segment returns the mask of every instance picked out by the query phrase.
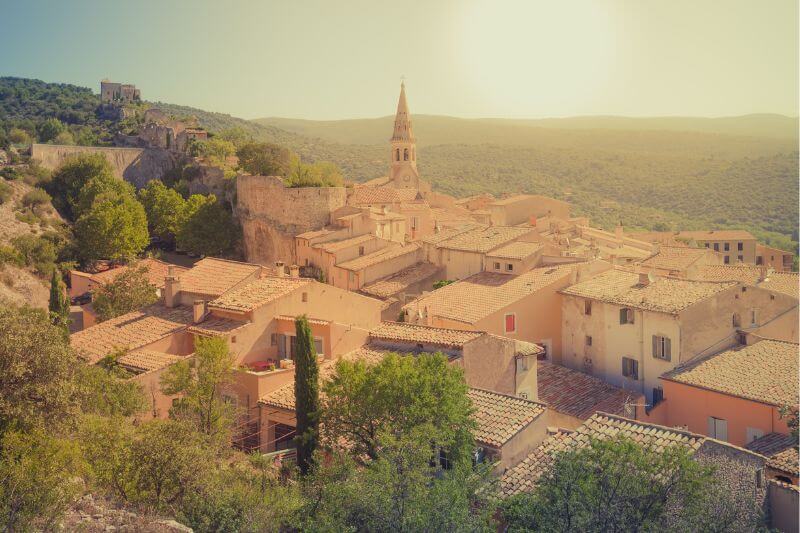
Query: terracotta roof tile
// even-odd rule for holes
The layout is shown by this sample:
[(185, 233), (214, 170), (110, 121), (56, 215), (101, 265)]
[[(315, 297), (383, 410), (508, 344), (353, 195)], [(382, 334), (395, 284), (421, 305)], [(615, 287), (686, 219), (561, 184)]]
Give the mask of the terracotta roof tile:
[(662, 378), (669, 380), (767, 404), (782, 406), (798, 404), (798, 344), (766, 339), (751, 345), (738, 347), (715, 354), (690, 363), (665, 374)]
[(201, 322), (197, 324), (193, 324), (187, 328), (187, 331), (201, 335), (208, 336), (225, 336), (242, 328), (248, 325), (249, 322), (230, 319), (213, 315), (209, 315)]
[(666, 278), (659, 278), (646, 285), (639, 284), (639, 274), (614, 268), (602, 273), (591, 279), (564, 289), (562, 293), (624, 306), (632, 307), (651, 311), (675, 314), (718, 293), (736, 285), (736, 282), (711, 282)]
[(474, 323), (499, 310), (569, 276), (576, 264), (537, 268), (516, 276), (510, 276), (498, 273), (482, 272), (435, 290), (407, 304), (404, 308), (413, 313), (427, 308), (428, 315), (451, 319), (466, 323)]
[(171, 265), (178, 276), (189, 269), (177, 265), (173, 265), (156, 259), (148, 258), (137, 262), (136, 264), (128, 266), (122, 266), (100, 272), (91, 276), (95, 282), (103, 284), (111, 282), (124, 272), (128, 271), (131, 266), (137, 267), (145, 267), (147, 271), (146, 276), (149, 282), (157, 288), (163, 288), (165, 284), (165, 279), (168, 273), (169, 268)]
[(788, 272), (772, 272), (765, 280), (758, 283), (759, 287), (788, 295), (798, 299), (800, 289), (799, 291), (798, 273)]
[(534, 254), (543, 249), (544, 245), (543, 243), (525, 242), (512, 242), (494, 250), (486, 255), (489, 257), (505, 259), (524, 259)]
[(437, 272), (441, 268), (431, 263), (418, 263), (418, 264), (375, 282), (361, 288), (359, 291), (368, 295), (384, 299), (406, 290), (410, 286), (424, 280), (430, 277)]
[(98, 324), (71, 335), (70, 340), (72, 347), (90, 363), (95, 363), (118, 348), (125, 348), (135, 350), (185, 329), (192, 321), (192, 310), (187, 307), (166, 308), (162, 303), (117, 317)]
[(453, 237), (454, 236), (470, 231), (481, 226), (474, 224), (466, 224), (456, 227), (446, 228), (432, 234), (427, 235), (419, 240), (428, 244), (436, 245)]
[(636, 399), (642, 397), (641, 393), (629, 391), (611, 385), (595, 377), (579, 371), (544, 361), (539, 361), (537, 370), (538, 374), (538, 391), (539, 399), (556, 411), (585, 420), (589, 418), (599, 411), (622, 416), (626, 416), (626, 404), (637, 403)]
[(699, 269), (698, 278), (705, 281), (738, 281), (750, 285), (755, 285), (765, 289), (781, 293), (798, 298), (799, 288), (798, 272), (777, 272), (770, 268), (765, 271), (765, 267), (749, 265), (707, 265)]
[(347, 270), (354, 271), (359, 271), (386, 261), (409, 254), (415, 254), (419, 249), (419, 245), (415, 243), (403, 245), (390, 246), (343, 263), (337, 264), (337, 267)]
[(392, 203), (407, 202), (415, 200), (419, 194), (416, 189), (407, 188), (401, 189), (390, 186), (380, 186), (376, 187), (368, 186), (359, 186), (354, 188), (352, 195), (353, 202), (357, 205), (374, 204), (387, 204)]
[(663, 232), (650, 232), (632, 233), (631, 236), (637, 239), (653, 242), (675, 240), (696, 240), (703, 241), (726, 240), (755, 240), (755, 237), (747, 231), (743, 230), (703, 230), (699, 231), (685, 231), (675, 232), (671, 231)]
[(343, 249), (362, 244), (379, 239), (374, 235), (368, 234), (358, 236), (336, 241), (329, 241), (313, 245), (313, 247), (322, 249), (328, 252), (335, 252)]
[(257, 265), (214, 258), (204, 258), (196, 263), (193, 267), (180, 276), (180, 291), (211, 296), (219, 296), (260, 271), (261, 267)]
[(208, 308), (245, 312), (251, 311), (288, 294), (301, 287), (310, 284), (312, 280), (305, 278), (279, 277), (266, 277), (249, 282), (243, 286), (231, 291), (208, 303)]
[(130, 352), (119, 358), (117, 362), (122, 366), (138, 373), (145, 373), (161, 369), (186, 358), (185, 356), (170, 354), (163, 352), (148, 350), (140, 350), (138, 351)]
[(704, 257), (713, 253), (704, 248), (697, 248), (677, 246), (661, 246), (660, 250), (640, 263), (642, 266), (670, 270), (685, 270)]
[(499, 226), (490, 226), (486, 227), (479, 227), (475, 229), (455, 235), (450, 238), (438, 243), (436, 247), (452, 250), (485, 253), (517, 239), (531, 232), (532, 228), (521, 227)]
[(473, 416), (477, 423), (475, 437), (477, 441), (495, 448), (499, 448), (508, 442), (511, 438), (545, 412), (546, 407), (541, 403), (481, 389), (472, 388), (467, 392), (475, 410)]
[(468, 342), (481, 336), (483, 332), (468, 331), (433, 327), (406, 323), (386, 321), (370, 332), (370, 339), (437, 345), (443, 347), (462, 348)]
[(767, 466), (794, 476), (800, 476), (800, 472), (798, 448), (798, 443), (796, 439), (790, 435), (775, 433), (769, 433), (753, 441), (746, 446), (747, 449), (768, 457)]
[(597, 413), (572, 432), (560, 432), (548, 438), (535, 450), (520, 463), (503, 474), (500, 484), (500, 491), (503, 496), (509, 496), (532, 490), (540, 476), (551, 467), (558, 453), (588, 446), (593, 439), (605, 439), (618, 435), (630, 438), (644, 445), (651, 446), (657, 451), (661, 451), (667, 447), (676, 445), (688, 447), (691, 453), (696, 452), (705, 441), (706, 437), (685, 431), (641, 422), (605, 413)]

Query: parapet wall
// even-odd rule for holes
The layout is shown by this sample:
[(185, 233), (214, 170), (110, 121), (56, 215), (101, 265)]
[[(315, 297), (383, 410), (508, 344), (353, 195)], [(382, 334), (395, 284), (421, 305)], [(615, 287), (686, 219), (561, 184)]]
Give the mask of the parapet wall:
[(58, 168), (68, 157), (79, 154), (103, 154), (111, 165), (115, 176), (126, 180), (138, 188), (145, 186), (147, 182), (153, 179), (160, 179), (177, 164), (177, 156), (165, 150), (136, 148), (102, 147), (40, 144), (33, 144), (31, 151), (32, 158), (38, 160), (44, 167), (52, 170)]
[(237, 198), (236, 210), (242, 227), (246, 261), (263, 264), (271, 264), (278, 260), (295, 262), (294, 239), (295, 235), (308, 231), (319, 229), (330, 223), (331, 213), (346, 204), (346, 189), (342, 187), (317, 187), (287, 188), (280, 178), (272, 176), (261, 176), (239, 175), (236, 182)]

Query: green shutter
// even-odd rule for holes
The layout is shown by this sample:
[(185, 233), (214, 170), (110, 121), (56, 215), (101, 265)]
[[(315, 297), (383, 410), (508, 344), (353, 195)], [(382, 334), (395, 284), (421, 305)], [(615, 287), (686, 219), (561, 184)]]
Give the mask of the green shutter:
[(664, 349), (664, 359), (668, 361), (672, 360), (671, 359), (671, 342), (670, 338), (665, 337), (664, 340), (665, 344)]
[(623, 309), (620, 309), (619, 322), (621, 324), (626, 324), (627, 322), (627, 311), (625, 308), (621, 308)]

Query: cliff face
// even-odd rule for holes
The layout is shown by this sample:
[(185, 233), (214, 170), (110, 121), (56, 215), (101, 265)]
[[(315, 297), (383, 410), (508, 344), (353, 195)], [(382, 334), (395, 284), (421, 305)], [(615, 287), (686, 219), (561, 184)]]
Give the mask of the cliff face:
[(97, 147), (62, 145), (33, 144), (31, 151), (32, 158), (37, 159), (45, 168), (54, 169), (61, 165), (66, 158), (73, 155), (85, 153), (94, 154), (102, 154), (110, 163), (116, 176), (124, 179), (139, 189), (152, 179), (161, 179), (166, 173), (177, 165), (181, 156), (177, 155), (166, 150), (137, 148)]
[(236, 184), (236, 212), (242, 227), (245, 256), (246, 261), (263, 264), (271, 264), (278, 260), (292, 263), (296, 261), (294, 246), (294, 236), (300, 233), (319, 229), (329, 223), (331, 212), (346, 204), (346, 189), (342, 187), (322, 187), (286, 188), (279, 177), (239, 175)]

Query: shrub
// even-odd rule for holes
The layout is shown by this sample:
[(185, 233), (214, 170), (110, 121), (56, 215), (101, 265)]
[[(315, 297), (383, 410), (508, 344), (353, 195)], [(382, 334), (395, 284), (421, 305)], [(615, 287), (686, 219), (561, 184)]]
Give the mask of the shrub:
[(12, 244), (19, 254), (26, 266), (31, 267), (39, 274), (45, 276), (49, 276), (54, 267), (54, 263), (57, 257), (56, 248), (53, 243), (46, 239), (29, 234), (27, 235), (22, 235), (12, 239)]
[(11, 197), (13, 193), (13, 189), (10, 185), (6, 183), (0, 182), (0, 204), (6, 203)]
[(51, 199), (50, 195), (42, 189), (37, 187), (31, 190), (24, 195), (22, 199), (22, 205), (27, 208), (33, 209), (40, 206), (50, 203)]

